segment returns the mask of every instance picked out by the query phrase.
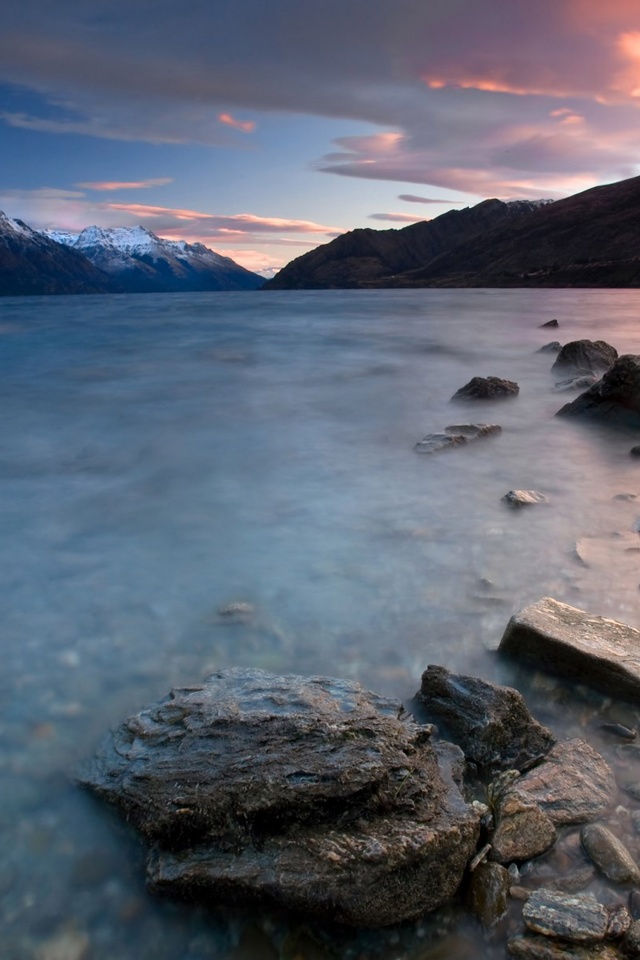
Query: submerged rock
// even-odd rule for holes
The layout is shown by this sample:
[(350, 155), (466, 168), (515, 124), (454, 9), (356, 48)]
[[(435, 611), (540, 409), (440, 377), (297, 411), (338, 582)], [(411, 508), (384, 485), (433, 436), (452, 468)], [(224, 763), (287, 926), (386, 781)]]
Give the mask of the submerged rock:
[(595, 374), (584, 374), (556, 382), (554, 385), (554, 392), (565, 392), (570, 390), (581, 389), (583, 390), (592, 386), (598, 379)]
[(516, 938), (508, 942), (507, 947), (508, 953), (519, 960), (620, 960), (620, 955), (616, 949), (605, 943), (599, 943), (589, 946), (584, 946), (553, 940), (547, 937), (538, 935), (529, 935)]
[(451, 399), (455, 401), (486, 400), (494, 400), (517, 396), (519, 392), (519, 385), (515, 382), (493, 376), (487, 377), (476, 376), (456, 392)]
[(596, 616), (551, 598), (546, 597), (526, 607), (510, 619), (500, 643), (500, 651), (533, 662), (538, 667), (618, 697), (637, 699), (640, 695), (640, 630), (611, 619)]
[(598, 382), (574, 400), (557, 411), (556, 416), (577, 416), (600, 420), (615, 426), (636, 428), (640, 423), (640, 355), (627, 354), (620, 357)]
[(525, 770), (545, 756), (556, 742), (554, 735), (531, 716), (521, 694), (514, 689), (497, 685), (477, 678), (452, 674), (442, 666), (430, 665), (422, 676), (421, 687), (415, 697), (423, 705), (428, 718), (444, 725), (445, 732), (462, 748), (466, 758), (483, 770), (494, 772), (507, 769)]
[(598, 823), (592, 823), (582, 828), (581, 839), (583, 847), (592, 861), (605, 876), (613, 882), (623, 884), (632, 883), (636, 884), (640, 883), (640, 869), (624, 844), (605, 825)]
[(547, 498), (542, 493), (532, 490), (511, 490), (500, 499), (508, 504), (516, 508), (529, 505), (548, 502)]
[(558, 341), (552, 341), (539, 348), (537, 352), (542, 353), (558, 353), (561, 348), (561, 343)]
[(450, 744), (431, 745), (430, 731), (401, 712), (401, 703), (364, 691), (357, 683), (321, 677), (278, 677), (256, 670), (231, 669), (215, 674), (196, 686), (174, 690), (166, 699), (126, 721), (108, 738), (97, 758), (84, 769), (80, 782), (115, 805), (155, 846), (149, 858), (148, 881), (153, 891), (218, 902), (272, 904), (341, 922), (365, 926), (382, 926), (418, 916), (440, 905), (455, 892), (478, 839), (480, 810), (465, 803), (457, 786), (463, 754)]
[(552, 372), (574, 372), (578, 374), (596, 374), (601, 375), (612, 367), (618, 356), (617, 350), (605, 341), (593, 341), (584, 339), (566, 343), (561, 349), (552, 367)]
[(502, 429), (498, 424), (462, 424), (447, 426), (444, 433), (429, 434), (415, 444), (414, 450), (419, 453), (432, 453), (462, 445), (486, 437), (501, 433)]
[(540, 328), (548, 328), (552, 327), (555, 328), (559, 327), (558, 320), (555, 318), (541, 324), (540, 323)]

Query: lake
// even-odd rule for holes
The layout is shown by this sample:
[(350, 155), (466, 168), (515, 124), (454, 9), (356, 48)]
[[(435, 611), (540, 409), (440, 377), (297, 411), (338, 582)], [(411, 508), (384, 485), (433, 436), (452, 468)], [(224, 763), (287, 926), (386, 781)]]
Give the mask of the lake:
[[(614, 755), (598, 727), (613, 705), (500, 659), (495, 652), (511, 613), (546, 595), (640, 627), (640, 568), (621, 546), (640, 523), (640, 461), (628, 455), (639, 438), (553, 416), (575, 393), (554, 393), (553, 355), (537, 352), (548, 340), (605, 339), (621, 353), (640, 353), (640, 291), (527, 289), (284, 292), (0, 299), (0, 470), (2, 634), (0, 784), (2, 956), (14, 960), (271, 960), (476, 958), (493, 955), (471, 920), (454, 908), (390, 931), (344, 934), (268, 915), (196, 908), (152, 899), (144, 890), (144, 849), (113, 814), (73, 785), (73, 772), (111, 726), (180, 685), (227, 666), (257, 666), (277, 673), (326, 674), (356, 679), (370, 689), (405, 700), (415, 693), (430, 662), (520, 688), (535, 714), (561, 737), (587, 731), (594, 746)], [(466, 421), (501, 424), (502, 435), (434, 456), (419, 456), (412, 448), (425, 434)], [(452, 394), (475, 374), (517, 380), (521, 394), (511, 401), (452, 405)], [(550, 504), (514, 512), (500, 498), (514, 487), (539, 490)], [(248, 622), (230, 622), (219, 611), (231, 603), (250, 603), (256, 612)], [(540, 329), (554, 317), (560, 328)]]

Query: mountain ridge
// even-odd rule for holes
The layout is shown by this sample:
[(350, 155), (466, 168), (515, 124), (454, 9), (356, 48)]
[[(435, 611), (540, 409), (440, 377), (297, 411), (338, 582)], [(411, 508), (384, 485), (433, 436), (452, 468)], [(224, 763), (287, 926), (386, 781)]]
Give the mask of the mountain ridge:
[[(596, 187), (550, 203), (518, 202), (516, 206), (488, 199), (473, 207), (448, 212), (434, 219), (394, 231), (351, 231), (293, 261), (264, 285), (264, 289), (381, 288), (449, 287), (606, 286), (623, 287), (640, 285), (640, 176)], [(416, 264), (415, 249), (412, 256), (405, 256), (404, 250), (411, 239), (417, 239), (422, 262)]]

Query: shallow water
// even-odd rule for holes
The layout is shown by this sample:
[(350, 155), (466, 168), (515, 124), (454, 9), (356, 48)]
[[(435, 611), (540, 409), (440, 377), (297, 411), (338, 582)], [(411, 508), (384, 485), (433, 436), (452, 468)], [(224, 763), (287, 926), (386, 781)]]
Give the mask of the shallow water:
[[(553, 417), (574, 394), (553, 393), (552, 355), (536, 352), (548, 340), (605, 339), (621, 352), (640, 353), (640, 291), (428, 290), (257, 293), (0, 299), (0, 523), (0, 591), (3, 608), (0, 735), (0, 913), (3, 957), (28, 958), (65, 941), (70, 959), (82, 948), (92, 960), (165, 959), (266, 960), (271, 957), (481, 957), (501, 948), (479, 943), (476, 926), (451, 909), (431, 920), (374, 935), (292, 927), (282, 918), (199, 910), (152, 900), (143, 889), (143, 849), (115, 818), (72, 785), (68, 777), (110, 726), (180, 684), (230, 664), (351, 677), (384, 694), (410, 698), (429, 662), (519, 686), (537, 715), (563, 736), (586, 730), (595, 746), (616, 756), (597, 726), (617, 705), (565, 688), (498, 658), (495, 651), (510, 614), (545, 594), (640, 627), (640, 569), (624, 546), (638, 528), (640, 499), (616, 499), (619, 494), (640, 495), (640, 462), (628, 455), (637, 438)], [(468, 420), (500, 423), (502, 436), (436, 456), (418, 456), (411, 448), (423, 435)], [(470, 406), (449, 403), (451, 395), (474, 375), (507, 377), (521, 385), (517, 400)], [(537, 489), (549, 497), (549, 505), (513, 512), (500, 499), (511, 488)], [(246, 624), (226, 623), (217, 610), (237, 600), (255, 605), (255, 620)], [(555, 316), (561, 329), (539, 329)], [(576, 557), (577, 540), (591, 566)]]

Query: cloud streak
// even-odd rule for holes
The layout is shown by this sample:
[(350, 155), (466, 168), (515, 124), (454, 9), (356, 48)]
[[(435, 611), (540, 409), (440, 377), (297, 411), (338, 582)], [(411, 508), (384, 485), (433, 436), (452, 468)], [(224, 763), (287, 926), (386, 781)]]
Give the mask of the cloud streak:
[(154, 178), (138, 181), (98, 181), (80, 182), (75, 184), (77, 187), (94, 191), (103, 192), (144, 189), (167, 185), (173, 182), (173, 178), (167, 177), (162, 178)]

